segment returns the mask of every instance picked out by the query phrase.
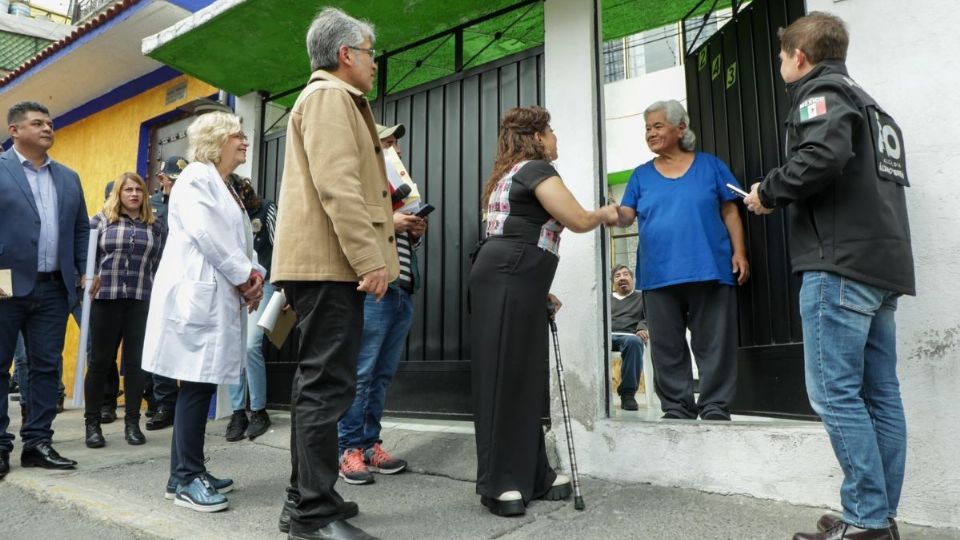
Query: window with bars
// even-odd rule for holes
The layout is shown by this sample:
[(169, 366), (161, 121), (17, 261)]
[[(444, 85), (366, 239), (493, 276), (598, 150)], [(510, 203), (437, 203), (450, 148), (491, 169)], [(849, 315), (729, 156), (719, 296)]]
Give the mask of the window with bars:
[(608, 83), (637, 77), (682, 65), (683, 49), (684, 42), (692, 49), (701, 44), (718, 31), (732, 16), (732, 9), (726, 8), (712, 13), (705, 19), (691, 20), (686, 25), (686, 40), (681, 40), (681, 26), (679, 22), (605, 42), (603, 46), (604, 62), (604, 82)]

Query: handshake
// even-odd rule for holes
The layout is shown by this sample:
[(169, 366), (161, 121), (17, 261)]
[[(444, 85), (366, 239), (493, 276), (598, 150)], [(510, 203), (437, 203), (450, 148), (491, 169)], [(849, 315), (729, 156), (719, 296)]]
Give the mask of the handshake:
[(618, 226), (622, 221), (626, 221), (625, 216), (622, 219), (621, 214), (620, 205), (611, 199), (608, 199), (607, 204), (601, 207), (594, 212), (597, 216), (601, 223), (609, 227), (614, 226)]

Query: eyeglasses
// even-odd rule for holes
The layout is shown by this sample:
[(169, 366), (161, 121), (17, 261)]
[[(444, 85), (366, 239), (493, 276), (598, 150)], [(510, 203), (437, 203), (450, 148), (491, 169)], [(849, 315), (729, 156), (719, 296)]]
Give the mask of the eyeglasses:
[(375, 58), (376, 56), (377, 50), (374, 48), (362, 48), (358, 47), (348, 46), (349, 49), (365, 52), (369, 54), (371, 58)]
[(239, 132), (230, 135), (231, 138), (236, 138), (244, 142), (248, 141), (248, 137), (243, 132)]

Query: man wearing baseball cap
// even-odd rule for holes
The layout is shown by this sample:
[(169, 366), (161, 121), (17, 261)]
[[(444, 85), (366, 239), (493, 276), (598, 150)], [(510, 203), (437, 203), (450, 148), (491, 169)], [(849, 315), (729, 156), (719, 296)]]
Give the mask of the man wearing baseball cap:
[[(174, 417), (174, 410), (178, 392), (177, 381), (160, 375), (151, 374), (147, 377), (146, 384), (148, 392), (152, 382), (152, 391), (157, 409), (145, 425), (146, 429), (152, 431), (172, 426)], [(161, 222), (164, 238), (168, 230), (167, 215), (168, 201), (175, 182), (188, 163), (183, 157), (175, 155), (167, 158), (161, 162), (160, 167), (156, 174), (161, 189), (150, 197), (150, 201), (155, 211), (156, 218)]]
[[(341, 455), (339, 476), (351, 484), (367, 484), (375, 482), (372, 473), (395, 474), (403, 471), (407, 466), (406, 461), (393, 457), (382, 447), (381, 424), (387, 389), (397, 369), (412, 321), (413, 309), (412, 296), (420, 286), (420, 281), (416, 253), (426, 228), (425, 219), (396, 210), (393, 214), (397, 253), (400, 267), (399, 276), (390, 284), (386, 293), (379, 302), (373, 294), (367, 294), (364, 303), (364, 319), (360, 349), (357, 361), (356, 395), (352, 405), (338, 424), (339, 451)], [(394, 148), (400, 154), (397, 140), (405, 135), (405, 127), (401, 124), (388, 127), (377, 124), (376, 128), (382, 149)]]

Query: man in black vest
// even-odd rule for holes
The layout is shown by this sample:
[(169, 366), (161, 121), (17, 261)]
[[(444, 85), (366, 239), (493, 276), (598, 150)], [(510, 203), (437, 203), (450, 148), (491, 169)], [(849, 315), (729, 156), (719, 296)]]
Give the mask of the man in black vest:
[(895, 522), (904, 476), (906, 448), (906, 427), (896, 370), (896, 335), (894, 315), (900, 295), (915, 295), (914, 268), (904, 189), (908, 186), (901, 129), (847, 73), (845, 61), (849, 37), (843, 21), (832, 15), (815, 11), (779, 31), (781, 70), (791, 102), (786, 123), (787, 153), (785, 165), (771, 171), (761, 183), (754, 185), (744, 204), (759, 216), (788, 206), (792, 270), (802, 274), (800, 306), (803, 327), (806, 385), (811, 405), (821, 417), (845, 476), (839, 492), (843, 509), (842, 516), (824, 515), (818, 524), (819, 533), (798, 533), (793, 540), (888, 539), (899, 537)]

